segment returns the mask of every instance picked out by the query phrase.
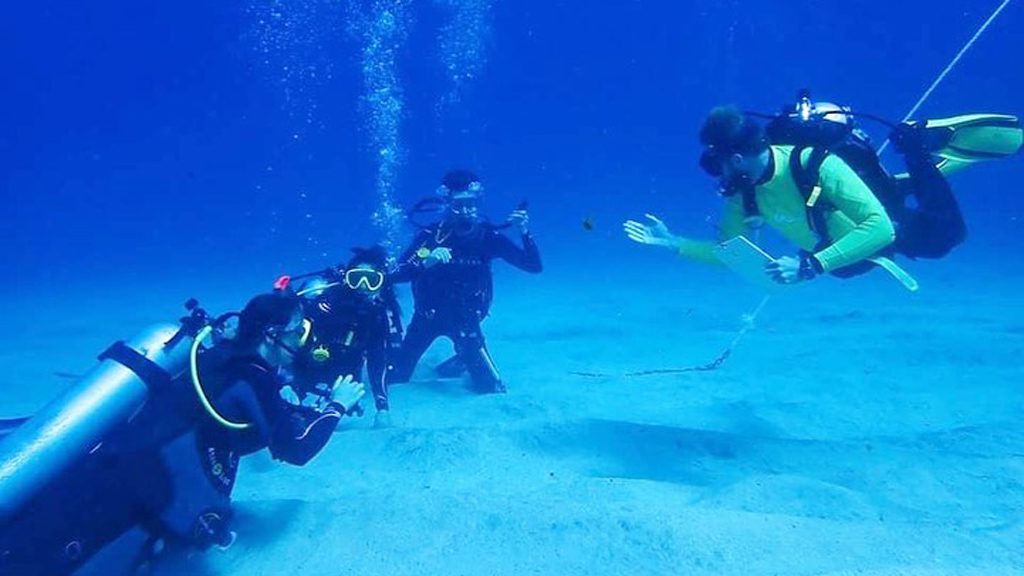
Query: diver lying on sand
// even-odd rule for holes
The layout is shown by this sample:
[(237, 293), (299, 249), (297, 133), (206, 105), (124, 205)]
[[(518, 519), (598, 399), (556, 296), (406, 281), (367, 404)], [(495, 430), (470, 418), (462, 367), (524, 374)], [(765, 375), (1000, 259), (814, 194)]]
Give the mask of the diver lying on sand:
[[(713, 109), (699, 133), (704, 150), (700, 163), (706, 172), (719, 179), (725, 203), (724, 215), (718, 227), (720, 242), (750, 233), (766, 222), (799, 248), (798, 255), (779, 258), (767, 266), (766, 273), (776, 282), (789, 284), (810, 280), (825, 273), (848, 279), (880, 266), (913, 290), (917, 283), (891, 259), (898, 253), (910, 258), (940, 259), (965, 240), (967, 228), (946, 175), (969, 164), (1016, 154), (1024, 144), (1024, 132), (1016, 116), (981, 114), (898, 124), (886, 123), (892, 130), (889, 138), (906, 163), (907, 174), (889, 175), (864, 133), (855, 126), (856, 118), (880, 119), (832, 104), (812, 102), (804, 91), (793, 111), (776, 116), (764, 127), (750, 114), (729, 106)], [(649, 224), (628, 220), (624, 226), (628, 237), (639, 243), (669, 248), (688, 258), (717, 264), (716, 244), (675, 236), (659, 218), (648, 214)]]
[[(310, 330), (297, 295), (274, 293), (254, 297), (240, 314), (211, 319), (193, 302), (181, 326), (159, 325), (131, 342), (114, 344), (101, 357), (101, 364), (77, 384), (0, 441), (0, 573), (24, 576), (70, 574), (82, 566), (90, 557), (128, 531), (139, 526), (151, 535), (136, 563), (150, 563), (165, 546), (203, 548), (230, 545), (235, 537), (229, 526), (232, 493), (240, 457), (269, 447), (271, 457), (302, 467), (326, 445), (342, 416), (355, 408), (364, 393), (363, 385), (339, 376), (321, 395), (301, 397), (291, 386), (289, 371)], [(217, 342), (204, 350), (201, 343), (212, 334)], [(227, 325), (237, 315), (237, 331), (232, 336)]]

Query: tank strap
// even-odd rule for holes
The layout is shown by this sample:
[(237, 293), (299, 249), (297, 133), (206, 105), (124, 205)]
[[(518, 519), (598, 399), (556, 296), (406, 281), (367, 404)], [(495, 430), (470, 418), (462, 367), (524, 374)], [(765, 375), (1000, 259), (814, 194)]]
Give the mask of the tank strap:
[(809, 227), (817, 234), (819, 241), (819, 246), (827, 245), (830, 241), (828, 236), (826, 215), (832, 208), (831, 203), (821, 198), (820, 175), (821, 166), (830, 153), (828, 147), (812, 147), (806, 167), (801, 161), (804, 151), (808, 147), (794, 147), (790, 157), (790, 171), (805, 202)]
[(803, 153), (808, 147), (795, 147), (790, 157), (790, 168), (794, 178), (809, 208), (817, 206), (817, 198), (814, 190), (819, 184), (821, 167), (827, 157), (832, 152), (826, 147), (812, 147), (806, 166), (801, 162)]
[(127, 368), (134, 373), (152, 390), (157, 390), (170, 386), (172, 378), (169, 373), (147, 357), (130, 347), (122, 341), (117, 341), (98, 356), (99, 361), (111, 360)]

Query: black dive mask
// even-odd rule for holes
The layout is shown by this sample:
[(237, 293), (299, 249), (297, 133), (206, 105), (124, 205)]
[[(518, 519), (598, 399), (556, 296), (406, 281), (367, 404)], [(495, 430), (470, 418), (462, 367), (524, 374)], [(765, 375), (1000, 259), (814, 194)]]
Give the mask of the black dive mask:
[(310, 320), (306, 318), (302, 318), (300, 322), (286, 327), (271, 327), (264, 330), (264, 335), (275, 345), (284, 350), (294, 358), (298, 356), (298, 349), (304, 347), (308, 341), (311, 333), (312, 324)]
[(731, 177), (727, 177), (722, 168), (722, 152), (712, 146), (705, 149), (700, 158), (699, 164), (706, 173), (719, 180), (719, 194), (725, 197), (729, 197), (754, 189), (754, 183), (748, 175), (741, 173), (734, 173)]
[(729, 155), (733, 153), (726, 149), (719, 149), (714, 146), (708, 146), (701, 155), (699, 162), (702, 169), (709, 175), (717, 179), (719, 184), (719, 194), (724, 197), (730, 197), (738, 195), (751, 196), (756, 186), (754, 179), (743, 171), (731, 170), (728, 176), (723, 169), (723, 165)]
[(484, 191), (483, 185), (478, 181), (472, 181), (463, 188), (453, 189), (443, 184), (438, 188), (437, 193), (444, 198), (449, 213), (457, 222), (471, 224), (479, 220), (479, 204)]

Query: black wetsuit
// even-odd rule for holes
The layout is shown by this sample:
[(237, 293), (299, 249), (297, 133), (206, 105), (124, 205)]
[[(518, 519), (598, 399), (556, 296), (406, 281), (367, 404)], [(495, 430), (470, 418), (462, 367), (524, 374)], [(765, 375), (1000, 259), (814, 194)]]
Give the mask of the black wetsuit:
[[(365, 367), (377, 410), (389, 410), (388, 378), (390, 371), (389, 357), (392, 347), (401, 337), (400, 313), (393, 297), (383, 296), (377, 299), (369, 299), (343, 285), (331, 287), (317, 297), (304, 303), (305, 316), (312, 321), (312, 338), (297, 361), (296, 376), (307, 385), (321, 383), (332, 384), (339, 375), (350, 375), (359, 380)], [(318, 360), (317, 353), (328, 358)]]
[(209, 419), (205, 420), (200, 433), (207, 445), (228, 449), (240, 455), (245, 455), (267, 448), (274, 459), (301, 466), (305, 464), (326, 445), (343, 414), (343, 408), (336, 404), (321, 409), (289, 403), (280, 394), (284, 387), (292, 384), (293, 380), (290, 375), (269, 365), (257, 357), (236, 359), (229, 369), (228, 384), (213, 402), (217, 411), (228, 420), (247, 422), (251, 424), (246, 430), (231, 430)]
[(341, 416), (339, 409), (316, 410), (287, 403), (279, 394), (286, 382), (258, 357), (237, 359), (224, 366), (219, 378), (208, 373), (204, 379), (219, 413), (231, 420), (253, 423), (246, 431), (230, 430), (213, 421), (194, 403), (182, 401), (186, 393), (196, 397), (187, 379), (176, 379), (174, 387), (179, 398), (172, 402), (167, 394), (153, 397), (138, 414), (39, 493), (14, 520), (0, 528), (0, 575), (51, 576), (71, 574), (101, 549), (135, 527), (142, 527), (154, 536), (185, 545), (203, 547), (223, 541), (229, 533), (226, 527), (239, 456), (267, 447), (274, 458), (298, 465), (304, 464), (327, 443)]
[[(460, 363), (470, 374), (475, 388), (481, 392), (502, 392), (504, 386), (486, 345), (480, 324), (489, 313), (493, 298), (493, 276), (491, 264), (494, 259), (501, 259), (522, 270), (533, 273), (542, 272), (542, 263), (537, 245), (529, 234), (522, 234), (522, 247), (517, 246), (506, 236), (489, 225), (480, 223), (461, 233), (455, 231), (459, 226), (449, 222), (442, 222), (420, 232), (398, 262), (398, 269), (392, 277), (394, 282), (411, 281), (414, 300), (414, 313), (396, 362), (392, 382), (407, 382), (416, 365), (428, 347), (438, 338), (444, 336), (452, 340)], [(428, 268), (424, 264), (424, 254), (438, 247), (450, 248), (452, 259), (448, 264), (440, 263)]]

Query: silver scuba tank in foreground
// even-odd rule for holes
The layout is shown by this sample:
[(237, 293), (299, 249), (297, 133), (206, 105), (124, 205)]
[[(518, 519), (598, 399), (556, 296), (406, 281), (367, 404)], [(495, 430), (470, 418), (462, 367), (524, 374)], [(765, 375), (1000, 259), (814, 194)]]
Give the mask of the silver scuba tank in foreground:
[(153, 326), (126, 342), (118, 342), (100, 356), (100, 363), (80, 380), (0, 441), (0, 523), (9, 522), (38, 493), (79, 459), (93, 451), (114, 428), (128, 421), (144, 405), (152, 387), (170, 383), (171, 379), (188, 369), (193, 334), (182, 325), (168, 323)]

